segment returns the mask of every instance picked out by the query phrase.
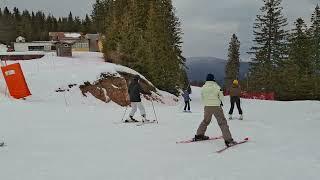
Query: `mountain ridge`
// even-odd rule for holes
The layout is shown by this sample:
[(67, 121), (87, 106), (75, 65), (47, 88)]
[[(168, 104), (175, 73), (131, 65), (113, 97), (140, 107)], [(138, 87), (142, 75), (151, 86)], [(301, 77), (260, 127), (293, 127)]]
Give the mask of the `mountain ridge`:
[[(188, 74), (189, 81), (193, 82), (196, 81), (205, 81), (206, 76), (209, 72), (210, 73), (214, 74), (217, 82), (221, 85), (225, 84), (224, 83), (225, 73), (225, 67), (227, 63), (227, 60), (219, 58), (206, 56), (200, 57), (202, 56), (197, 56), (199, 57), (190, 57), (186, 58), (187, 76)], [(240, 79), (246, 78), (245, 77), (245, 76), (249, 69), (249, 62), (242, 62), (244, 61), (240, 62), (240, 70), (239, 68), (240, 74)]]

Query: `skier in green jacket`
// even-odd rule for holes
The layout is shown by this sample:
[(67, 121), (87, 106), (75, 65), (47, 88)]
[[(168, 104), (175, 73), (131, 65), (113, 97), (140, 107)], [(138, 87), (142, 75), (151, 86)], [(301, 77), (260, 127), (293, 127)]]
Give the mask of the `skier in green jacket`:
[(209, 137), (204, 135), (207, 129), (207, 127), (210, 123), (212, 118), (212, 115), (214, 115), (222, 132), (223, 137), (225, 141), (226, 146), (231, 146), (237, 143), (233, 140), (233, 139), (229, 129), (229, 127), (222, 108), (222, 101), (224, 96), (220, 87), (215, 81), (214, 75), (212, 74), (208, 74), (206, 80), (206, 82), (202, 88), (201, 93), (201, 98), (204, 105), (204, 118), (199, 127), (195, 136), (194, 140), (197, 141), (205, 140), (209, 139)]

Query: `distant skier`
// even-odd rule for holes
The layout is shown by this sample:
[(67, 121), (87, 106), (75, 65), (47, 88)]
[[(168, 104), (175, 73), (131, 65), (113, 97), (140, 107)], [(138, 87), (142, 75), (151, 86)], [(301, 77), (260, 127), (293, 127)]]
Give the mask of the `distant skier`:
[(231, 87), (230, 88), (230, 100), (231, 106), (229, 112), (229, 119), (232, 119), (232, 115), (233, 113), (235, 102), (237, 106), (237, 107), (240, 117), (240, 118), (238, 119), (243, 120), (243, 111), (242, 113), (240, 98), (241, 94), (241, 90), (238, 80), (234, 80)]
[(142, 121), (144, 122), (148, 122), (149, 120), (146, 119), (146, 114), (145, 109), (141, 101), (140, 93), (145, 94), (151, 95), (151, 93), (143, 91), (143, 90), (139, 83), (140, 77), (139, 75), (135, 75), (132, 80), (128, 87), (128, 92), (131, 104), (132, 109), (129, 115), (129, 119), (126, 120), (126, 122), (140, 122), (133, 118), (133, 117), (137, 110), (138, 107), (142, 117)]
[(184, 99), (185, 104), (184, 111), (185, 112), (187, 112), (187, 108), (189, 112), (191, 112), (190, 109), (190, 102), (191, 100), (190, 95), (188, 90), (184, 90), (182, 95)]
[(212, 115), (214, 115), (222, 132), (223, 137), (225, 141), (226, 146), (230, 146), (236, 144), (236, 143), (233, 139), (229, 129), (229, 127), (222, 108), (222, 101), (224, 96), (220, 87), (215, 81), (214, 75), (210, 74), (208, 74), (206, 80), (206, 82), (202, 88), (201, 93), (201, 98), (204, 105), (204, 119), (201, 123), (198, 129), (194, 139), (195, 141), (208, 140), (209, 138), (210, 137), (204, 135), (207, 129), (207, 127), (210, 123), (212, 119)]

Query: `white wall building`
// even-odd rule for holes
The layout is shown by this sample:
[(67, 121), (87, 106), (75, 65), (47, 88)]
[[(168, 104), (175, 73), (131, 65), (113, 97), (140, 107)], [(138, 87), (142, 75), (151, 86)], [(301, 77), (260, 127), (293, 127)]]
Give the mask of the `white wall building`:
[(6, 45), (2, 44), (0, 44), (0, 52), (7, 52), (7, 48), (8, 49)]
[(48, 41), (36, 41), (34, 42), (28, 42), (24, 43), (16, 42), (14, 44), (14, 50), (17, 52), (36, 51), (51, 51), (55, 50), (55, 47), (54, 42)]

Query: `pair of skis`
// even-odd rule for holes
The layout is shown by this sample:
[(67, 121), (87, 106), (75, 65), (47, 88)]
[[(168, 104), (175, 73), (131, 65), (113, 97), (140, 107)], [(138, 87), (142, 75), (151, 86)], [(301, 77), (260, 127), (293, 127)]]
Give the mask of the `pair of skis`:
[[(190, 139), (176, 142), (177, 144), (186, 143), (201, 142), (203, 141), (195, 141), (194, 138), (192, 139)], [(205, 141), (216, 140), (224, 138), (221, 136), (217, 137), (209, 137), (209, 139), (207, 140), (203, 140)]]
[(136, 124), (136, 126), (142, 126), (147, 124), (151, 124), (158, 123), (158, 121), (154, 120), (150, 120), (148, 121), (126, 121), (128, 122), (124, 121), (123, 121), (119, 123), (130, 124)]
[[(177, 144), (184, 143), (192, 143), (196, 142), (211, 141), (222, 139), (224, 138), (221, 136), (217, 136), (219, 137), (209, 137), (209, 139), (208, 140), (196, 141), (193, 139), (185, 140), (176, 142)], [(249, 138), (247, 137), (242, 140), (237, 142), (237, 143), (230, 146), (227, 146), (221, 149), (216, 151), (216, 153), (221, 153), (230, 148), (234, 146), (238, 146), (237, 145), (245, 143), (249, 141)]]
[(249, 141), (249, 138), (247, 137), (243, 139), (244, 140), (239, 141), (235, 144), (230, 146), (227, 146), (215, 152), (217, 153), (221, 153), (231, 147), (241, 144), (245, 143)]
[(242, 120), (244, 119), (240, 117), (238, 118), (227, 118), (230, 120)]
[(145, 122), (141, 121), (137, 122), (136, 126), (137, 125), (138, 126), (142, 126), (147, 124), (151, 124), (158, 123), (158, 121), (154, 120), (150, 120)]

